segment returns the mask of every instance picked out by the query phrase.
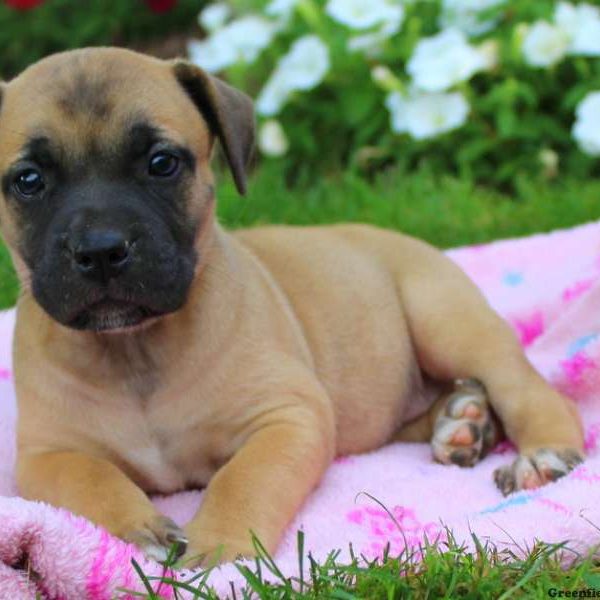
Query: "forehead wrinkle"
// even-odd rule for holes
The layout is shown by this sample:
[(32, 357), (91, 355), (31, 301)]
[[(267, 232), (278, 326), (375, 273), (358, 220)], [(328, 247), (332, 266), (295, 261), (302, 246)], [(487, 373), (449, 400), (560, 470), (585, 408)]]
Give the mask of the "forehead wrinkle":
[(114, 105), (112, 96), (117, 82), (114, 74), (108, 70), (92, 69), (88, 68), (84, 62), (79, 60), (74, 67), (64, 71), (64, 76), (54, 82), (56, 104), (65, 117), (72, 118), (79, 115), (104, 119), (109, 117)]
[[(176, 81), (169, 78), (168, 80), (157, 79), (150, 88), (143, 82), (135, 82), (135, 86), (139, 83), (141, 87), (136, 87), (140, 93), (136, 96), (130, 95), (126, 105), (131, 109), (133, 98), (139, 112), (144, 115), (145, 119), (161, 132), (167, 139), (193, 150), (196, 155), (203, 155), (210, 150), (206, 143), (212, 136), (207, 123), (202, 115), (191, 101), (185, 92)], [(151, 88), (152, 94), (148, 93)]]
[[(93, 149), (96, 157), (101, 150), (114, 157), (122, 146), (128, 130), (137, 121), (145, 121), (157, 130), (163, 139), (188, 148), (201, 160), (208, 159), (212, 144), (208, 143), (212, 137), (204, 119), (175, 81), (163, 78), (160, 73), (125, 71), (117, 62), (110, 65), (86, 65), (87, 76), (73, 77), (73, 69), (65, 67), (46, 74), (45, 81), (35, 99), (25, 93), (12, 97), (11, 110), (14, 116), (13, 122), (26, 122), (34, 119), (39, 125), (44, 124), (54, 126), (46, 134), (68, 161), (72, 158), (83, 159)], [(102, 111), (85, 111), (86, 101), (91, 101), (89, 90), (102, 81), (107, 81), (107, 86), (101, 93), (111, 99), (110, 113), (105, 115)], [(65, 98), (72, 91), (76, 96), (73, 105), (78, 110), (67, 118), (63, 112)], [(87, 78), (93, 82), (84, 93), (76, 93), (78, 88), (85, 87)], [(31, 83), (40, 84), (34, 81), (18, 81), (18, 88)], [(29, 107), (24, 112), (22, 99)], [(54, 90), (48, 95), (50, 85)]]
[(184, 127), (180, 118), (173, 118), (170, 108), (166, 109), (158, 103), (148, 106), (144, 106), (138, 109), (130, 110), (124, 115), (120, 129), (124, 132), (123, 139), (126, 143), (131, 144), (135, 141), (144, 142), (164, 142), (194, 150), (195, 143), (201, 135), (196, 128), (195, 124), (189, 123)]
[(207, 125), (197, 112), (190, 114), (183, 111), (180, 114), (175, 111), (157, 110), (149, 114), (149, 121), (158, 132), (161, 138), (171, 142), (179, 146), (188, 148), (195, 156), (207, 158), (210, 151), (210, 145), (205, 142), (211, 138), (211, 135)]
[(39, 124), (31, 128), (29, 132), (23, 136), (25, 140), (19, 147), (15, 157), (16, 161), (29, 160), (42, 164), (52, 162), (69, 164), (96, 161), (100, 158), (108, 159), (123, 154), (124, 149), (131, 145), (134, 130), (142, 127), (149, 140), (152, 133), (157, 140), (162, 137), (160, 130), (144, 119), (143, 121), (137, 112), (134, 119), (131, 115), (123, 119), (113, 118), (107, 122), (96, 118), (76, 119), (63, 122), (60, 128), (51, 127), (47, 124)]
[(26, 141), (20, 148), (16, 160), (30, 160), (44, 166), (62, 167), (64, 171), (78, 171), (83, 174), (82, 168), (90, 166), (95, 169), (111, 168), (123, 161), (127, 163), (148, 152), (154, 143), (161, 142), (170, 143), (185, 147), (185, 141), (179, 133), (156, 124), (141, 111), (127, 111), (122, 115), (114, 114), (108, 122), (97, 119), (72, 120), (57, 129), (41, 124), (31, 129)]
[(81, 129), (73, 127), (72, 123), (58, 129), (44, 125), (34, 126), (25, 137), (25, 141), (17, 148), (12, 160), (8, 164), (12, 164), (22, 161), (31, 161), (44, 168), (58, 168), (62, 171), (71, 167), (77, 162), (81, 165), (81, 160), (86, 158), (87, 153), (86, 144), (84, 143), (85, 135), (81, 135)]

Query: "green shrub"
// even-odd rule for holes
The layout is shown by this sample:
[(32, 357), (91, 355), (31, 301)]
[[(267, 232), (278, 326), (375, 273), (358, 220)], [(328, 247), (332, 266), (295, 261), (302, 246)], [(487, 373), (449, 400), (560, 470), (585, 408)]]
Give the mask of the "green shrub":
[(16, 10), (0, 0), (0, 77), (7, 79), (15, 75), (28, 65), (53, 52), (85, 46), (112, 45), (129, 45), (164, 36), (175, 31), (189, 31), (195, 23), (198, 12), (206, 2), (202, 0), (178, 0), (172, 9), (159, 13), (155, 12), (142, 0), (47, 0), (29, 10)]
[[(449, 171), (495, 185), (511, 185), (519, 174), (553, 177), (560, 171), (579, 177), (600, 174), (600, 93), (590, 94), (600, 88), (600, 10), (588, 4), (575, 5), (547, 0), (277, 0), (268, 2), (238, 0), (234, 14), (227, 16), (222, 2), (200, 16), (212, 33), (206, 40), (189, 44), (191, 59), (213, 72), (223, 72), (231, 82), (256, 95), (263, 154), (277, 156), (289, 177), (311, 180), (318, 173), (350, 166), (368, 173), (394, 163), (408, 170), (426, 163), (438, 172)], [(441, 35), (434, 44), (425, 38)], [(578, 108), (578, 125), (574, 128)]]

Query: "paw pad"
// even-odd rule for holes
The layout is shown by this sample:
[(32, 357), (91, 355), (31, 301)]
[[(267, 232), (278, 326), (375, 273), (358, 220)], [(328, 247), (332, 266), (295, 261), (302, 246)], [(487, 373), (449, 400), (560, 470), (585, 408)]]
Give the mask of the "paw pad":
[(482, 459), (499, 439), (499, 428), (489, 406), (485, 390), (481, 384), (474, 380), (460, 380), (455, 383), (455, 389), (447, 398), (444, 406), (438, 415), (434, 427), (434, 431), (431, 443), (433, 454), (436, 460), (444, 464), (456, 464), (460, 466), (472, 466)]

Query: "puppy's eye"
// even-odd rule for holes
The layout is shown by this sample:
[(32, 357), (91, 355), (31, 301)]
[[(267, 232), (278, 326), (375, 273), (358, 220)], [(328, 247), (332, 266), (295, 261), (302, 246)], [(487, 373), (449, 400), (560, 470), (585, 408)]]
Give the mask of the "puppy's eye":
[(43, 178), (40, 172), (32, 168), (28, 168), (17, 175), (14, 181), (13, 186), (18, 193), (23, 196), (32, 196), (40, 192), (45, 186)]
[(174, 174), (177, 170), (179, 166), (179, 158), (171, 153), (164, 151), (158, 151), (150, 158), (149, 167), (149, 174), (158, 177), (168, 177)]

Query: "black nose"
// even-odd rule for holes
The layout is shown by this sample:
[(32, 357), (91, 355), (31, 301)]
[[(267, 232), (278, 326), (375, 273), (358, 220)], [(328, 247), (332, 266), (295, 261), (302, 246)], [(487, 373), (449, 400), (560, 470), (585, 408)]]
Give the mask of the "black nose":
[(130, 261), (131, 251), (131, 244), (124, 234), (115, 229), (91, 229), (86, 231), (74, 246), (72, 251), (75, 269), (86, 276), (106, 283), (110, 279), (118, 276), (124, 271)]

